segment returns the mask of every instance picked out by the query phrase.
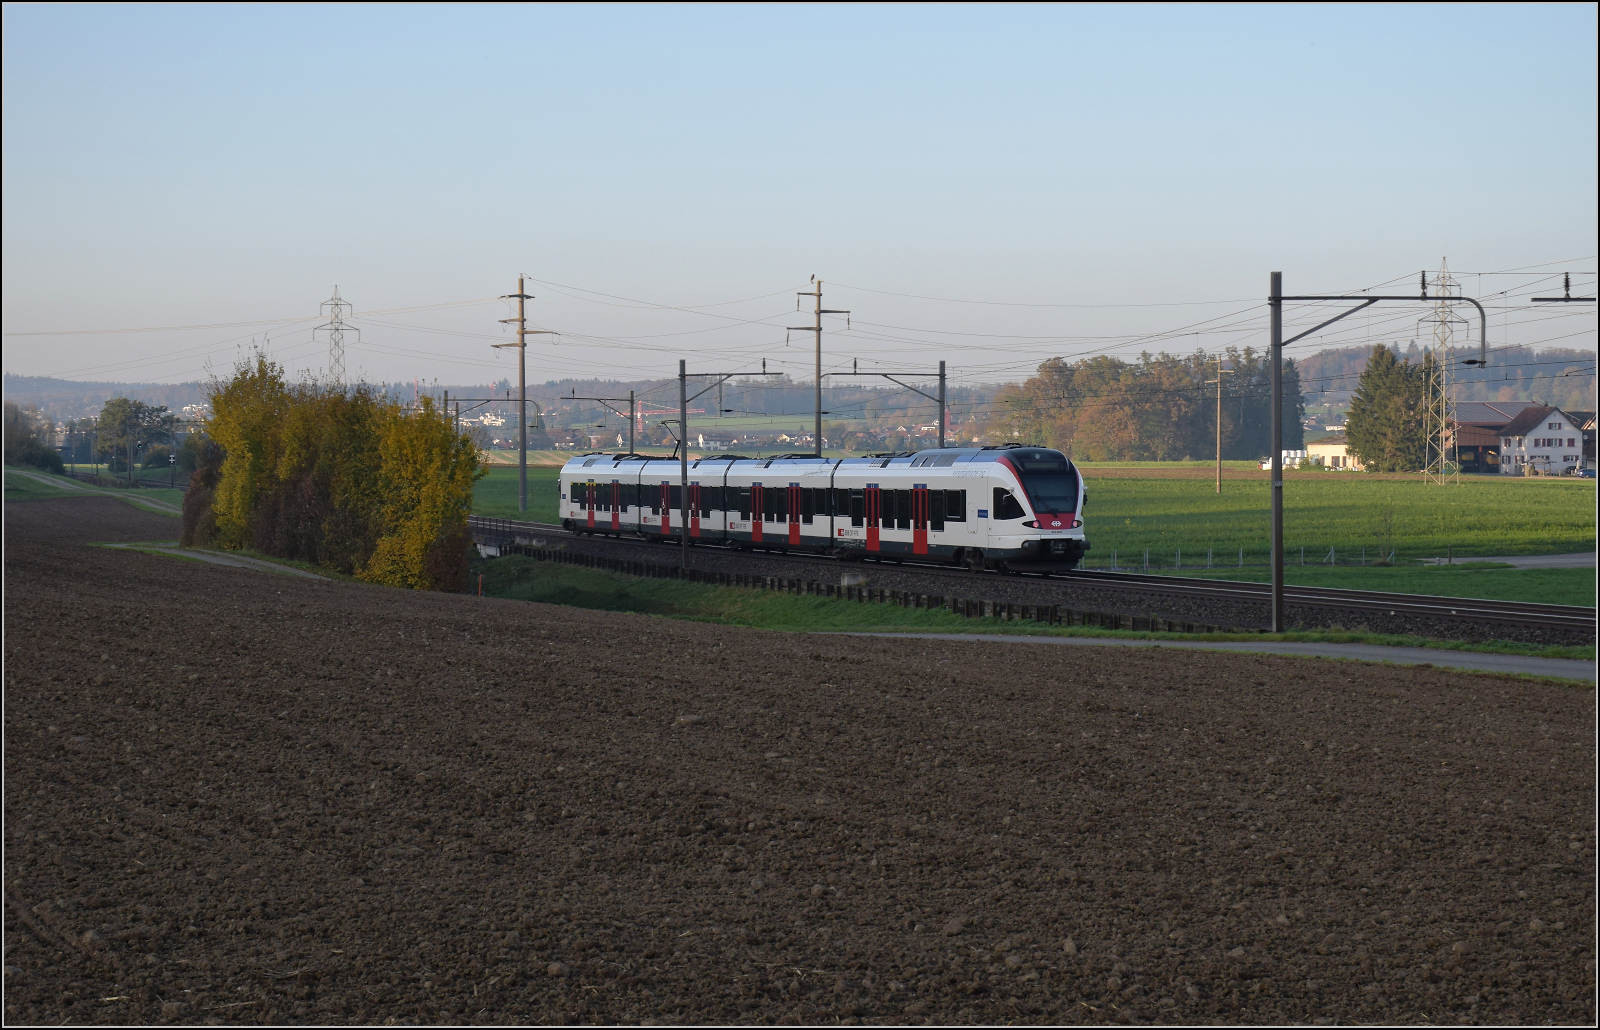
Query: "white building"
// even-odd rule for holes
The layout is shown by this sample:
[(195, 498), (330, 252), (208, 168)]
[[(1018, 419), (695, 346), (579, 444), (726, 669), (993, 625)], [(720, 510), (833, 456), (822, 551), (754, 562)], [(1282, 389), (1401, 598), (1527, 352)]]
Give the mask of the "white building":
[(1557, 408), (1540, 406), (1527, 408), (1500, 430), (1500, 473), (1508, 475), (1559, 475), (1572, 466), (1582, 467), (1585, 463), (1583, 420)]

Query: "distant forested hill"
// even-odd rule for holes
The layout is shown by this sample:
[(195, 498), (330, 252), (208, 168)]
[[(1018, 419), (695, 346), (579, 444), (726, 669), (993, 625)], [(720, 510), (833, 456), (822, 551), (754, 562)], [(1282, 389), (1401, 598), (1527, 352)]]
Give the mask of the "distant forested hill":
[(53, 419), (74, 419), (97, 415), (105, 402), (116, 397), (125, 397), (153, 405), (164, 405), (174, 411), (180, 411), (184, 406), (202, 403), (204, 399), (203, 384), (196, 382), (173, 384), (82, 382), (41, 377), (16, 376), (8, 373), (3, 378), (4, 399), (23, 405), (33, 405)]
[[(1524, 347), (1490, 348), (1488, 368), (1457, 367), (1456, 381), (1461, 385), (1456, 396), (1459, 401), (1536, 401), (1566, 408), (1596, 410), (1596, 357), (1594, 352), (1565, 348), (1536, 349)], [(1370, 354), (1369, 347), (1350, 347), (1326, 350), (1298, 359), (1303, 394), (1308, 405), (1347, 403)], [(1402, 359), (1420, 363), (1423, 351), (1414, 344), (1404, 350), (1393, 348)], [(1476, 351), (1461, 356), (1476, 357)]]

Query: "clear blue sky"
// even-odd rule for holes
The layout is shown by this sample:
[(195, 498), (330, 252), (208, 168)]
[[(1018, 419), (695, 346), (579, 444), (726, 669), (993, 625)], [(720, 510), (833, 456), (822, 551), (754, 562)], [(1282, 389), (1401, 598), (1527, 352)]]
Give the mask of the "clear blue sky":
[[(531, 378), (674, 372), (679, 356), (702, 368), (749, 367), (764, 357), (799, 374), (809, 369), (809, 338), (784, 347), (796, 291), (815, 273), (828, 283), (827, 304), (854, 312), (828, 336), (828, 362), (951, 363), (959, 378), (1012, 378), (1051, 355), (1257, 343), (1268, 271), (1283, 269), (1291, 290), (1356, 290), (1440, 266), (1476, 273), (1522, 268), (1594, 272), (1596, 248), (1596, 7), (1527, 4), (1393, 7), (418, 7), (7, 6), (4, 10), (4, 322), (7, 333), (203, 325), (312, 316), (335, 282), (356, 307), (363, 337), (347, 364), (373, 378), (485, 382), (515, 370), (510, 352), (489, 349), (507, 312), (494, 301), (406, 313), (392, 309), (480, 300), (511, 291), (517, 272), (535, 276), (533, 317), (566, 335), (530, 353)], [(307, 322), (103, 335), (6, 336), (5, 371), (110, 380), (192, 380), (270, 328), (272, 350), (293, 369), (323, 362)], [(1557, 320), (1512, 303), (1490, 337), (1594, 346), (1593, 317), (1567, 311)], [(1363, 320), (1331, 343), (1414, 334), (1418, 311)], [(1468, 292), (1549, 292), (1531, 277), (1467, 277)], [(1237, 331), (1141, 339), (1212, 319)], [(947, 303), (949, 299), (1092, 306), (1058, 307)], [(694, 306), (762, 298), (688, 313), (648, 305)]]

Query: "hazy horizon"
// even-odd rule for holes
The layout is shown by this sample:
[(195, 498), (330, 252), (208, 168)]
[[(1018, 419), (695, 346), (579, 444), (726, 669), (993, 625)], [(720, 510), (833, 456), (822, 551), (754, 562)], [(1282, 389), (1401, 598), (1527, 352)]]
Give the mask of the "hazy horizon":
[[(779, 370), (804, 380), (811, 370), (810, 314), (793, 310), (812, 274), (826, 281), (827, 334), (829, 370), (949, 367), (957, 384), (1022, 379), (1044, 358), (1264, 345), (1266, 276), (1280, 268), (1289, 292), (1416, 291), (1418, 271), (1448, 265), (1491, 310), (1490, 343), (1595, 348), (1595, 310), (1527, 303), (1560, 292), (1561, 272), (1592, 296), (1596, 257), (1596, 13), (1593, 5), (1406, 7), (4, 7), (3, 310), (6, 373), (84, 380), (193, 381), (259, 344), (292, 371), (320, 369), (327, 345), (310, 331), (335, 284), (355, 309), (346, 360), (351, 379), (487, 382), (517, 377), (501, 300), (528, 273), (530, 324), (561, 332), (529, 347), (529, 380), (667, 377), (683, 357), (694, 371)], [(1295, 350), (1426, 338), (1428, 308), (1406, 305), (1365, 312)], [(1300, 307), (1289, 319), (1308, 326), (1327, 314)]]

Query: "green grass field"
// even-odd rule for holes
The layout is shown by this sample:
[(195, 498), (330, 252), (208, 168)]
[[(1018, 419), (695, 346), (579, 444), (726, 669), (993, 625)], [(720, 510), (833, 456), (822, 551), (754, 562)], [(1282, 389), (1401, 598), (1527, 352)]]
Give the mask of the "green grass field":
[(518, 507), (519, 477), (517, 468), (491, 467), (475, 487), (473, 513), (477, 515), (550, 523), (558, 520), (559, 468), (541, 467), (528, 469), (528, 512), (521, 512)]
[(723, 624), (793, 632), (937, 632), (1031, 634), (1213, 641), (1294, 641), (1436, 647), (1593, 660), (1594, 647), (1556, 647), (1499, 641), (1476, 644), (1334, 630), (1283, 634), (1235, 634), (1187, 635), (1118, 631), (1078, 627), (1046, 627), (1036, 624), (987, 618), (965, 619), (943, 609), (907, 609), (891, 604), (858, 602), (671, 580), (639, 578), (613, 572), (512, 556), (472, 562), (470, 583), (475, 591), (481, 574), (485, 595), (609, 611), (622, 611)]
[[(1288, 584), (1331, 588), (1373, 590), (1438, 596), (1591, 606), (1596, 604), (1595, 569), (1521, 569), (1490, 563), (1475, 563), (1466, 565), (1347, 568), (1286, 566), (1284, 579)], [(1270, 582), (1270, 569), (1264, 568), (1200, 571), (1179, 575), (1247, 582)]]
[[(1441, 556), (1487, 556), (1581, 552), (1595, 548), (1595, 483), (1574, 480), (1472, 478), (1445, 487), (1416, 480), (1370, 480), (1356, 474), (1328, 474), (1290, 478), (1284, 486), (1285, 549), (1295, 563), (1303, 546), (1308, 564), (1324, 561), (1331, 547), (1339, 564), (1358, 561), (1365, 547), (1369, 563), (1387, 546), (1401, 559)], [(1205, 565), (1208, 549), (1216, 566), (1237, 566), (1241, 547), (1247, 564), (1266, 562), (1270, 543), (1270, 492), (1266, 480), (1225, 480), (1219, 496), (1211, 479), (1095, 477), (1093, 468), (1084, 469), (1089, 498), (1086, 512), (1087, 532), (1093, 546), (1088, 567), (1109, 566), (1114, 550), (1119, 566), (1141, 569), (1146, 548), (1156, 569), (1172, 569), (1181, 550), (1183, 566)]]

